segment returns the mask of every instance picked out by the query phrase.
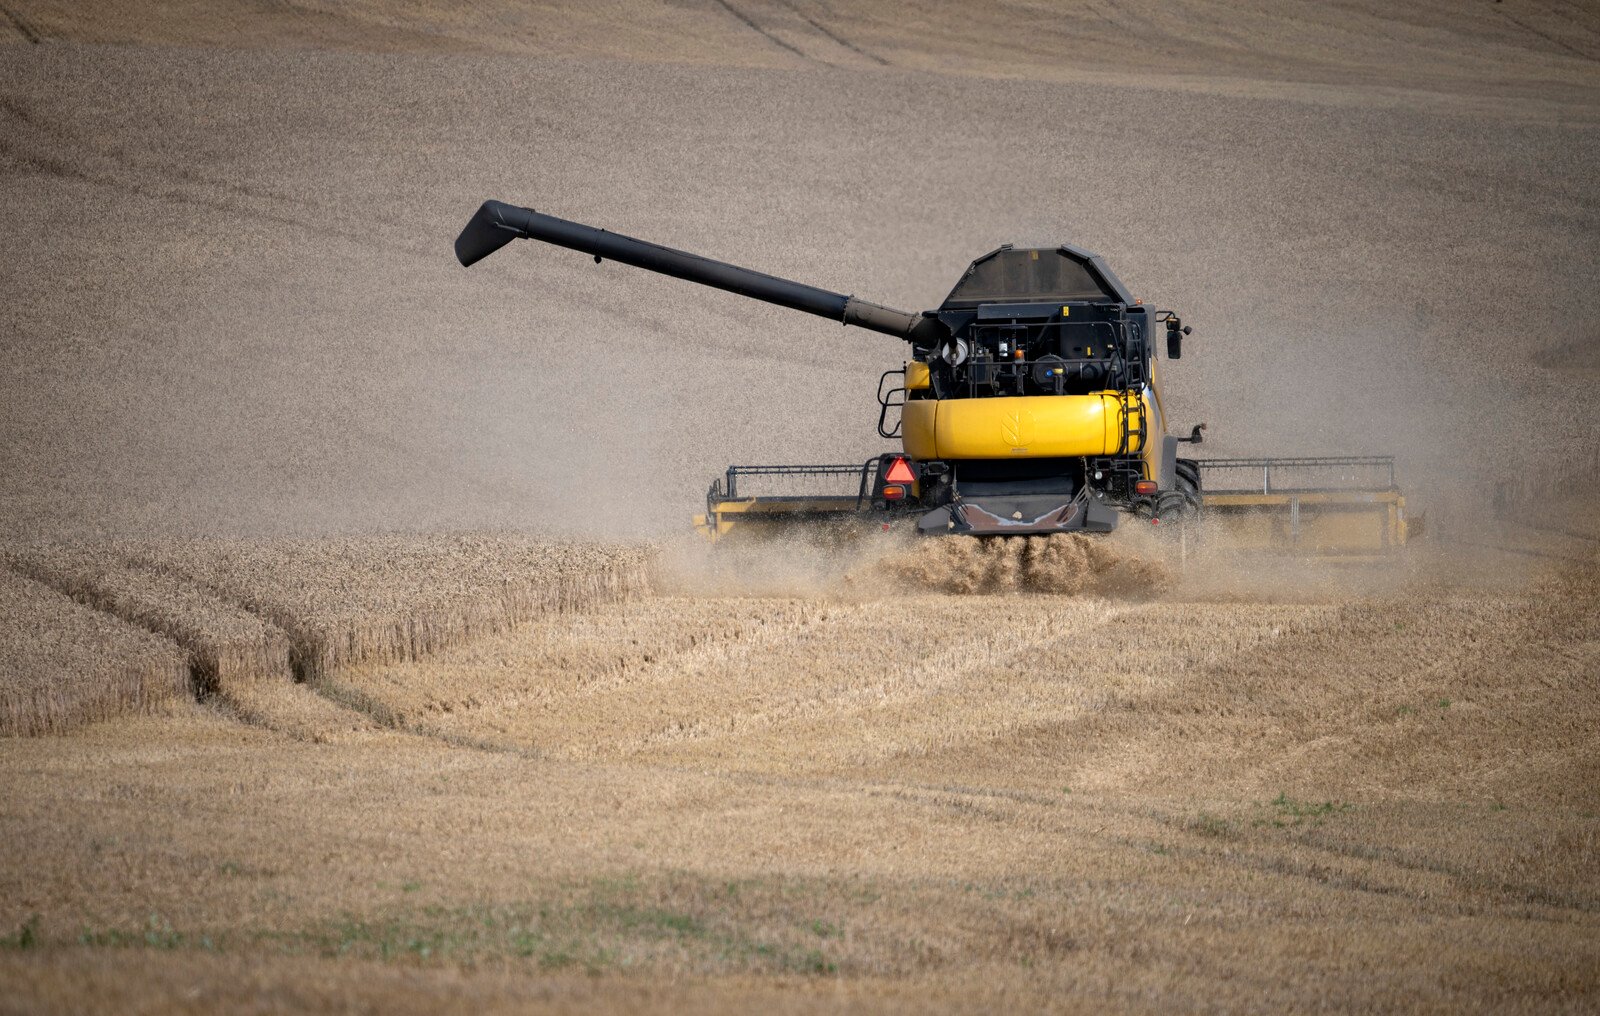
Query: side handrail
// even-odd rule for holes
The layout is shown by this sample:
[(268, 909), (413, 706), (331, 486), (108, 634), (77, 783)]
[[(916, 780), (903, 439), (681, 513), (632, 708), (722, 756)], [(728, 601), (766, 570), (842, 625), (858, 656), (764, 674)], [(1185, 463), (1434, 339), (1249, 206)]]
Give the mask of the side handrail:
[(1295, 469), (1311, 470), (1358, 469), (1381, 470), (1387, 479), (1386, 489), (1397, 489), (1394, 456), (1328, 456), (1322, 457), (1227, 458), (1210, 458), (1193, 460), (1202, 471), (1225, 471), (1260, 470), (1260, 483), (1249, 487), (1226, 488), (1207, 482), (1206, 490), (1216, 493), (1236, 493), (1253, 491), (1265, 494), (1323, 490), (1356, 489), (1357, 480), (1350, 480), (1343, 486), (1315, 487), (1297, 487), (1274, 483), (1274, 472)]
[[(861, 478), (858, 490), (865, 490), (868, 485), (868, 474), (877, 460), (873, 459), (864, 464), (770, 465), (742, 466), (729, 466), (723, 478), (714, 480), (708, 493), (708, 503), (714, 512), (716, 505), (730, 501), (739, 500), (739, 479), (768, 476), (857, 476)], [(863, 496), (858, 493), (858, 500)]]

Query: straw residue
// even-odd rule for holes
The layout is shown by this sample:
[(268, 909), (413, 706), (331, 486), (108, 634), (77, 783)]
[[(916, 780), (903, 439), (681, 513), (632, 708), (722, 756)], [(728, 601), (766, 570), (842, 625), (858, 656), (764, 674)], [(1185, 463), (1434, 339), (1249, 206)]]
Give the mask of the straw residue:
[(932, 591), (962, 594), (1017, 592), (1133, 596), (1155, 594), (1170, 585), (1174, 575), (1151, 548), (1136, 548), (1129, 543), (1100, 536), (1075, 534), (985, 539), (960, 538), (926, 539), (871, 566), (889, 581)]

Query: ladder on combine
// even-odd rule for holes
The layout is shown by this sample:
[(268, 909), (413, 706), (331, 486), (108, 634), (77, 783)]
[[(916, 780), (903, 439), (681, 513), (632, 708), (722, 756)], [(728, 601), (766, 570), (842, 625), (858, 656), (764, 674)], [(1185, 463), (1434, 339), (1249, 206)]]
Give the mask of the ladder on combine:
[(1219, 527), (1229, 547), (1246, 551), (1292, 553), (1351, 558), (1379, 556), (1398, 549), (1420, 531), (1420, 519), (1407, 519), (1404, 497), (1397, 486), (1393, 456), (1348, 456), (1336, 457), (1199, 459), (1206, 525)]

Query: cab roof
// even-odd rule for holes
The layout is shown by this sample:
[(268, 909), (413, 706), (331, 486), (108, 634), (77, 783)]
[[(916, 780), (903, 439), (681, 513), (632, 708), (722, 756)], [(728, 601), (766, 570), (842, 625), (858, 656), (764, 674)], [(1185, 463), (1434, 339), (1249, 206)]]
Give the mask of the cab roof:
[(1132, 306), (1135, 301), (1098, 255), (1069, 245), (1052, 248), (1016, 248), (1006, 245), (975, 260), (944, 301), (941, 310), (964, 309), (991, 302), (1112, 302)]

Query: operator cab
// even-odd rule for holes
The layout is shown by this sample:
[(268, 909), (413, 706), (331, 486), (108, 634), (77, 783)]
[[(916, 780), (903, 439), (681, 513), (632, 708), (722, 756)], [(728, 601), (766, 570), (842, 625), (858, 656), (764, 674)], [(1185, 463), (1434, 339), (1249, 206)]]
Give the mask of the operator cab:
[(1098, 256), (1074, 247), (1016, 249), (1007, 245), (974, 261), (935, 314), (951, 335), (936, 348), (916, 351), (929, 365), (929, 387), (922, 396), (936, 399), (1036, 395), (1079, 395), (1108, 390), (1139, 390), (1148, 376), (1148, 312), (1134, 300)]

